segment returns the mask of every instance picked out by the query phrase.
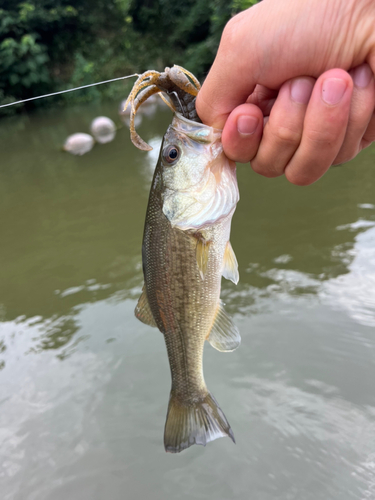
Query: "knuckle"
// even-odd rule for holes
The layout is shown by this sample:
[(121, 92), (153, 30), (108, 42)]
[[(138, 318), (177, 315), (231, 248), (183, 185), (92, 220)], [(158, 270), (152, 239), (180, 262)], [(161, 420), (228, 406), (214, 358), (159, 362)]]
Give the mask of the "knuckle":
[(300, 172), (292, 169), (287, 168), (285, 172), (285, 176), (289, 182), (295, 185), (300, 186), (307, 186), (315, 182), (317, 180), (316, 179), (309, 176), (304, 175)]
[(364, 135), (362, 139), (362, 142), (367, 145), (364, 147), (367, 147), (374, 142), (375, 142), (375, 129), (372, 131), (367, 131)]
[(247, 31), (247, 26), (251, 13), (246, 11), (237, 14), (230, 19), (225, 26), (222, 33), (219, 50), (224, 51), (229, 50), (231, 51), (231, 55), (233, 58), (233, 47), (237, 47), (237, 40), (241, 41), (243, 38), (243, 31), (244, 27)]
[(370, 146), (374, 141), (375, 140), (369, 140), (365, 138), (363, 138), (361, 142), (361, 150), (366, 148)]
[(267, 167), (263, 165), (263, 163), (259, 161), (256, 158), (250, 161), (251, 168), (256, 172), (256, 173), (268, 178), (272, 178), (280, 176), (283, 174), (283, 170), (280, 172), (270, 169), (267, 165)]
[(259, 162), (258, 163), (255, 159), (251, 161), (250, 160), (250, 165), (254, 172), (258, 174), (263, 175), (263, 170)]
[(225, 26), (222, 34), (221, 41), (221, 45), (228, 46), (232, 46), (233, 43), (235, 39), (238, 28), (238, 26), (239, 20), (237, 16), (235, 16), (229, 20)]
[(294, 130), (291, 128), (283, 126), (277, 126), (272, 132), (273, 136), (275, 137), (278, 142), (280, 142), (284, 144), (289, 144), (294, 146), (299, 144), (301, 139), (301, 132)]
[(338, 154), (333, 163), (333, 165), (337, 165), (342, 164), (348, 162), (356, 157), (360, 151), (360, 149), (357, 145), (356, 147), (348, 148)]
[(306, 140), (315, 146), (323, 148), (328, 148), (331, 146), (335, 146), (338, 140), (341, 135), (341, 131), (338, 131), (334, 129), (328, 128), (330, 129), (324, 129), (320, 130), (314, 129), (310, 129), (306, 130), (305, 134)]

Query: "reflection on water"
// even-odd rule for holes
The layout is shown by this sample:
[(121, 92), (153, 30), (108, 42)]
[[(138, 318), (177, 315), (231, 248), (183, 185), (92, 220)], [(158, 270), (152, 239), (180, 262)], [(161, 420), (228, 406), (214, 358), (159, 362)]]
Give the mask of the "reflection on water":
[(348, 266), (349, 273), (340, 276), (326, 284), (325, 293), (329, 298), (331, 304), (345, 310), (349, 316), (361, 324), (371, 326), (375, 326), (375, 221), (361, 220), (344, 227), (355, 231), (362, 230), (355, 238), (355, 245), (344, 253), (343, 258), (351, 261)]
[(254, 499), (342, 500), (375, 498), (375, 240), (374, 149), (365, 152), (349, 166), (333, 170), (314, 186), (298, 189), (281, 178), (272, 180), (261, 178), (242, 165), (238, 171), (241, 199), (233, 223), (232, 243), (240, 264), (240, 284), (224, 282), (222, 296), (241, 331), (243, 342), (236, 352), (225, 355), (206, 347), (204, 367), (208, 385), (217, 397), (235, 432), (237, 446), (223, 438), (204, 448), (195, 446), (179, 456), (166, 455), (161, 443), (170, 382), (166, 352), (161, 334), (137, 321), (132, 313), (142, 286), (140, 248), (149, 187), (163, 133), (171, 119), (167, 109), (143, 119), (139, 132), (155, 149), (145, 154), (131, 146), (126, 128), (119, 129), (115, 140), (77, 159), (59, 150), (66, 135), (85, 128), (95, 116), (104, 115), (118, 121), (115, 103), (53, 111), (3, 120), (0, 124), (1, 161), (0, 168), (0, 404), (0, 488), (2, 500), (116, 499), (153, 498), (248, 499), (250, 490)]

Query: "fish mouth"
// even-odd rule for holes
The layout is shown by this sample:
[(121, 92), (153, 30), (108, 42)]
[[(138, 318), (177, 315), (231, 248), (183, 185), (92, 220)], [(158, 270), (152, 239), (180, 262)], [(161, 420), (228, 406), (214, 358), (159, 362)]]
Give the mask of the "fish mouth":
[(188, 137), (192, 140), (199, 143), (204, 144), (208, 144), (213, 143), (221, 140), (222, 131), (201, 123), (190, 120), (181, 114), (176, 112), (173, 118), (172, 123), (170, 126), (176, 133), (181, 133)]

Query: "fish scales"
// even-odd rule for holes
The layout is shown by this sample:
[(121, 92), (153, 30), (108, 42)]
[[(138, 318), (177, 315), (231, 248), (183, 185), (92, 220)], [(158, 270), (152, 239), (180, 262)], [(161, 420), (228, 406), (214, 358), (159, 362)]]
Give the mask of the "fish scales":
[(172, 390), (177, 398), (186, 401), (195, 401), (208, 393), (203, 377), (202, 363), (204, 342), (212, 327), (220, 295), (221, 269), (226, 243), (229, 239), (230, 223), (229, 217), (206, 230), (205, 235), (211, 240), (207, 271), (203, 283), (196, 261), (196, 238), (192, 235), (172, 226), (162, 211), (162, 202), (155, 188), (160, 182), (159, 167), (156, 171), (147, 212), (144, 235), (143, 250), (143, 260), (146, 291), (152, 313), (159, 330), (164, 334), (170, 362), (172, 378)]

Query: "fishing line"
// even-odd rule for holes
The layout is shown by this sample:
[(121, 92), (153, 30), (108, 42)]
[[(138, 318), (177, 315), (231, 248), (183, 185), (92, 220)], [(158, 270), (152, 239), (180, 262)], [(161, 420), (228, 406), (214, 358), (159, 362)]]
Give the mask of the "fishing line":
[(104, 81), (86, 85), (71, 89), (64, 90), (44, 95), (34, 97), (6, 104), (0, 105), (0, 108), (2, 108), (15, 105), (34, 100), (43, 98), (57, 95), (74, 91), (98, 85), (109, 83), (134, 77), (139, 77), (139, 75), (135, 73), (135, 74), (130, 75), (116, 78)]

